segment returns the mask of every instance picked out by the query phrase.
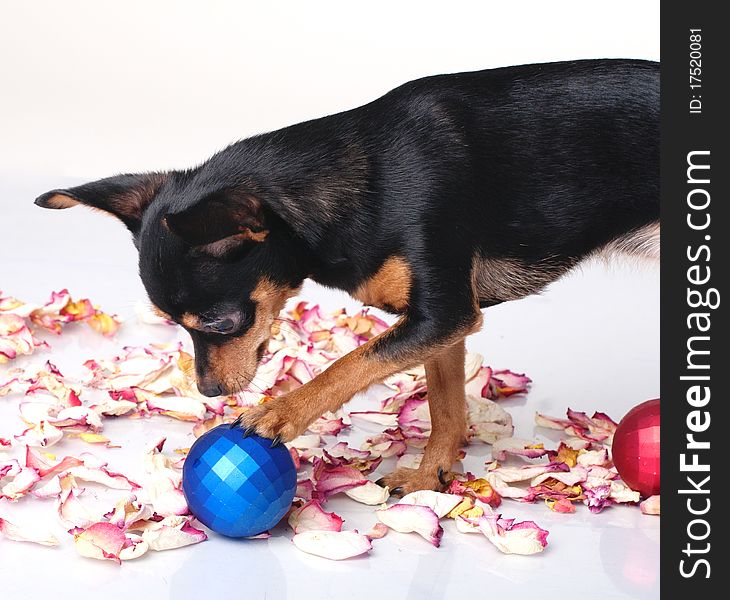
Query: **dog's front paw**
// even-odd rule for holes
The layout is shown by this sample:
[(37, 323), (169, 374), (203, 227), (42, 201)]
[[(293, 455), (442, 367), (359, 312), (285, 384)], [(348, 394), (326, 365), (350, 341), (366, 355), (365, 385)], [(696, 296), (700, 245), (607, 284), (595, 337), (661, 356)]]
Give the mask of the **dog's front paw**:
[(247, 435), (254, 433), (260, 436), (272, 439), (272, 447), (284, 442), (288, 442), (302, 434), (309, 423), (302, 424), (295, 411), (291, 410), (282, 397), (248, 409), (237, 418), (233, 425), (242, 427)]
[(442, 491), (447, 488), (450, 483), (451, 475), (440, 468), (427, 468), (421, 467), (417, 469), (405, 468), (399, 468), (392, 473), (383, 477), (376, 482), (380, 485), (389, 487), (393, 496), (397, 497), (401, 497), (409, 493), (420, 490), (427, 490)]

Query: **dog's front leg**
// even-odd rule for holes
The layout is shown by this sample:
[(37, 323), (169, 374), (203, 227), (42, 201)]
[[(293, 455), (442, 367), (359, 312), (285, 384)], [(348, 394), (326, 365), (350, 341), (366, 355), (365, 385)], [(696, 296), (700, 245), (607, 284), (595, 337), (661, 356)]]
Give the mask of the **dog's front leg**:
[[(393, 374), (420, 363), (427, 363), (431, 357), (442, 354), (449, 357), (437, 359), (428, 370), (448, 371), (453, 363), (458, 363), (456, 378), (461, 380), (463, 411), (463, 337), (480, 326), (481, 316), (478, 310), (461, 319), (454, 319), (453, 313), (448, 320), (416, 319), (405, 317), (388, 330), (338, 360), (316, 378), (293, 391), (245, 411), (239, 419), (240, 425), (265, 437), (272, 438), (274, 442), (289, 441), (302, 434), (310, 424), (327, 411), (336, 411), (355, 394)], [(452, 464), (445, 460), (436, 460), (454, 443), (441, 441), (431, 445), (433, 449), (424, 468), (434, 461), (447, 470)], [(449, 377), (444, 376), (443, 393), (436, 392), (435, 421), (441, 422), (441, 410), (450, 396), (447, 391), (452, 388)], [(464, 432), (459, 424), (459, 444), (463, 438)]]

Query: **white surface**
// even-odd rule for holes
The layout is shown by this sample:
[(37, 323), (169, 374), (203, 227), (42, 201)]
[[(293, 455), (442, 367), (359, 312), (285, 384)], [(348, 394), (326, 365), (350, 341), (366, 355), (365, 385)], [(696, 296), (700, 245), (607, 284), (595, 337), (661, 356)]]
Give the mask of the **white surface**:
[(448, 3), (438, 0), (372, 0), (362, 3), (334, 0), (267, 2), (164, 0), (127, 0), (115, 4), (90, 0), (36, 0), (32, 2), (3, 2), (0, 14), (0, 68), (0, 171), (44, 172), (82, 177), (99, 177), (119, 172), (190, 167), (236, 139), (360, 105), (411, 79), (427, 75), (528, 63), (603, 57), (659, 59), (659, 0), (614, 0), (611, 4), (581, 0), (488, 2), (477, 0)]
[[(443, 3), (369, 2), (365, 13), (340, 2), (272, 6), (216, 1), (206, 3), (129, 1), (115, 6), (74, 0), (67, 2), (4, 3), (0, 23), (0, 80), (0, 288), (28, 301), (43, 301), (51, 290), (68, 287), (75, 296), (86, 296), (129, 319), (116, 341), (107, 341), (81, 327), (52, 340), (54, 352), (34, 355), (33, 363), (52, 357), (66, 373), (78, 373), (85, 358), (114, 354), (122, 344), (145, 343), (174, 335), (173, 330), (135, 325), (132, 305), (145, 296), (136, 273), (136, 256), (125, 229), (113, 220), (78, 208), (60, 213), (33, 207), (32, 198), (49, 189), (116, 172), (190, 166), (236, 138), (358, 105), (416, 76), (529, 62), (607, 56), (658, 59), (659, 2), (567, 2), (461, 3), (445, 12)], [(269, 541), (240, 542), (219, 538), (185, 549), (151, 555), (120, 567), (79, 558), (62, 530), (63, 548), (50, 549), (0, 540), (0, 593), (2, 597), (80, 598), (94, 594), (109, 600), (138, 598), (375, 598), (553, 597), (650, 598), (658, 597), (659, 519), (640, 515), (638, 508), (611, 508), (596, 516), (581, 508), (576, 515), (553, 515), (543, 504), (523, 505), (506, 501), (501, 509), (506, 516), (533, 519), (550, 531), (549, 547), (541, 556), (504, 556), (479, 536), (459, 535), (449, 523), (440, 550), (414, 535), (389, 533), (367, 557), (338, 564), (298, 553), (282, 528)], [(532, 419), (535, 409), (559, 416), (568, 408), (605, 411), (617, 419), (636, 403), (659, 395), (659, 270), (598, 265), (588, 266), (552, 287), (545, 295), (488, 310), (483, 332), (469, 339), (469, 349), (483, 353), (488, 364), (528, 373), (535, 383), (527, 399), (505, 401), (521, 438), (536, 434)], [(170, 449), (191, 444), (190, 425), (159, 416), (151, 420), (109, 420), (104, 432), (124, 447), (104, 452), (113, 467), (135, 474), (146, 442), (164, 432)], [(27, 518), (55, 525), (52, 505), (26, 499), (12, 505), (0, 500), (0, 515), (21, 521)], [(326, 506), (346, 518), (346, 525), (368, 530), (374, 521), (371, 509), (337, 497)], [(22, 425), (17, 416), (17, 398), (0, 399), (0, 436), (17, 433)], [(312, 286), (303, 295), (330, 308), (358, 306), (343, 295)], [(464, 467), (480, 474), (488, 447), (472, 446)]]

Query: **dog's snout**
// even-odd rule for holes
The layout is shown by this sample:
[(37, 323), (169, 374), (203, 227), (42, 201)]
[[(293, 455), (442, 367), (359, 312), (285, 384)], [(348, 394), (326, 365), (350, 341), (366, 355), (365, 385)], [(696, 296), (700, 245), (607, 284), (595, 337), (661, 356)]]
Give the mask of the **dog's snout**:
[(210, 380), (198, 380), (198, 388), (200, 392), (204, 395), (208, 397), (214, 397), (219, 396), (223, 394), (223, 389), (220, 383), (216, 381)]

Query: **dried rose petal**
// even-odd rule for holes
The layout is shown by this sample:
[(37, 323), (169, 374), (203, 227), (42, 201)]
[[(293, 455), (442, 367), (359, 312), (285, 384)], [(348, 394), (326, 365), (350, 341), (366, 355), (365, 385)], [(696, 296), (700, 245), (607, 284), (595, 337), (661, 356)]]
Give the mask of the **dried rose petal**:
[(31, 542), (47, 546), (55, 546), (59, 544), (58, 539), (49, 532), (39, 530), (34, 527), (25, 526), (21, 527), (14, 524), (0, 517), (0, 533), (9, 540)]
[(468, 496), (476, 499), (495, 508), (501, 504), (501, 496), (488, 480), (481, 478), (477, 478), (470, 473), (466, 473), (467, 479), (453, 479), (448, 489), (448, 494), (454, 494), (458, 496)]
[[(4, 476), (0, 470), (0, 499), (5, 498), (12, 501), (16, 500), (27, 494), (40, 479), (38, 472), (34, 468), (21, 467), (13, 472), (7, 472)], [(3, 482), (4, 479), (9, 479), (12, 475), (12, 480)]]
[(140, 536), (135, 534), (129, 533), (125, 534), (126, 540), (125, 545), (120, 552), (119, 555), (120, 560), (125, 561), (132, 560), (141, 557), (149, 550), (149, 546), (145, 540)]
[(545, 501), (546, 504), (552, 511), (560, 513), (575, 513), (575, 507), (573, 503), (566, 498), (555, 499), (553, 498), (546, 498)]
[(548, 531), (542, 529), (531, 521), (515, 523), (512, 519), (506, 520), (495, 514), (487, 514), (479, 519), (479, 528), (489, 541), (494, 544), (502, 553), (528, 555), (538, 553), (543, 551), (547, 545)]
[(375, 411), (358, 411), (348, 413), (354, 424), (361, 425), (362, 423), (369, 424), (374, 424), (388, 428), (398, 426), (398, 414)]
[(425, 506), (405, 504), (397, 504), (388, 508), (375, 511), (377, 518), (389, 528), (402, 533), (416, 532), (433, 545), (438, 547), (443, 534), (443, 530), (439, 523), (439, 516), (430, 508)]
[(514, 429), (511, 416), (501, 407), (493, 401), (471, 395), (467, 396), (468, 417), (470, 429), (477, 438), (487, 443), (492, 444), (502, 438), (511, 437)]
[(63, 524), (71, 529), (84, 528), (99, 520), (99, 516), (87, 506), (80, 501), (79, 496), (82, 491), (77, 486), (75, 480), (71, 474), (67, 474), (57, 478), (60, 485), (61, 491), (56, 500), (56, 508), (59, 518)]
[(79, 554), (86, 557), (102, 560), (112, 560), (121, 564), (120, 553), (127, 541), (127, 539), (123, 531), (114, 525), (104, 522), (97, 522), (84, 529), (81, 533), (74, 534), (74, 544)]
[(343, 523), (343, 519), (334, 513), (328, 513), (324, 511), (318, 501), (313, 500), (306, 503), (302, 506), (292, 511), (289, 516), (288, 522), (296, 534), (311, 530), (318, 531), (341, 531)]
[(492, 447), (492, 458), (495, 460), (505, 460), (508, 455), (519, 456), (530, 458), (538, 458), (548, 454), (548, 450), (545, 449), (543, 444), (528, 440), (511, 437), (496, 440)]
[(344, 493), (350, 498), (360, 503), (368, 505), (380, 505), (386, 502), (390, 494), (388, 487), (382, 487), (368, 480), (365, 484), (348, 489)]
[(494, 392), (496, 397), (506, 397), (514, 394), (523, 393), (527, 391), (532, 380), (524, 374), (519, 374), (506, 370), (494, 371), (490, 382), (493, 386)]
[(440, 518), (451, 512), (462, 500), (461, 496), (428, 490), (419, 490), (403, 496), (397, 504), (405, 504), (425, 506), (429, 508)]
[(83, 461), (76, 457), (70, 456), (66, 456), (60, 461), (52, 463), (44, 456), (30, 446), (26, 446), (26, 466), (37, 470), (40, 477), (44, 477), (50, 474), (62, 473), (72, 467), (83, 465)]
[(640, 503), (641, 513), (648, 515), (660, 515), (660, 495), (655, 495), (648, 498)]
[(365, 485), (368, 480), (355, 468), (346, 466), (334, 467), (330, 467), (323, 461), (317, 460), (313, 471), (316, 491), (328, 496), (350, 489), (357, 486)]
[(137, 522), (147, 520), (153, 517), (154, 512), (152, 508), (149, 504), (139, 502), (133, 494), (120, 499), (115, 506), (113, 511), (104, 515), (113, 524), (121, 529), (126, 530), (132, 526)]
[(27, 326), (24, 319), (15, 315), (0, 313), (0, 364), (6, 363), (20, 355), (24, 355), (31, 354), (35, 348), (45, 344), (36, 340)]
[(309, 479), (305, 479), (307, 480), (298, 481), (295, 493), (295, 497), (303, 500), (308, 501), (312, 499), (314, 491), (314, 483)]
[(292, 539), (295, 546), (301, 551), (332, 560), (342, 560), (364, 554), (373, 549), (369, 537), (353, 531), (307, 531), (296, 535)]
[(162, 551), (181, 547), (201, 542), (207, 540), (207, 535), (203, 531), (196, 528), (191, 524), (192, 517), (184, 517), (175, 515), (171, 515), (158, 522), (149, 521), (143, 530), (142, 537), (151, 550)]
[(28, 446), (41, 447), (48, 447), (54, 445), (62, 439), (64, 432), (47, 421), (41, 421), (41, 422), (25, 430), (19, 435), (14, 436), (17, 441)]

